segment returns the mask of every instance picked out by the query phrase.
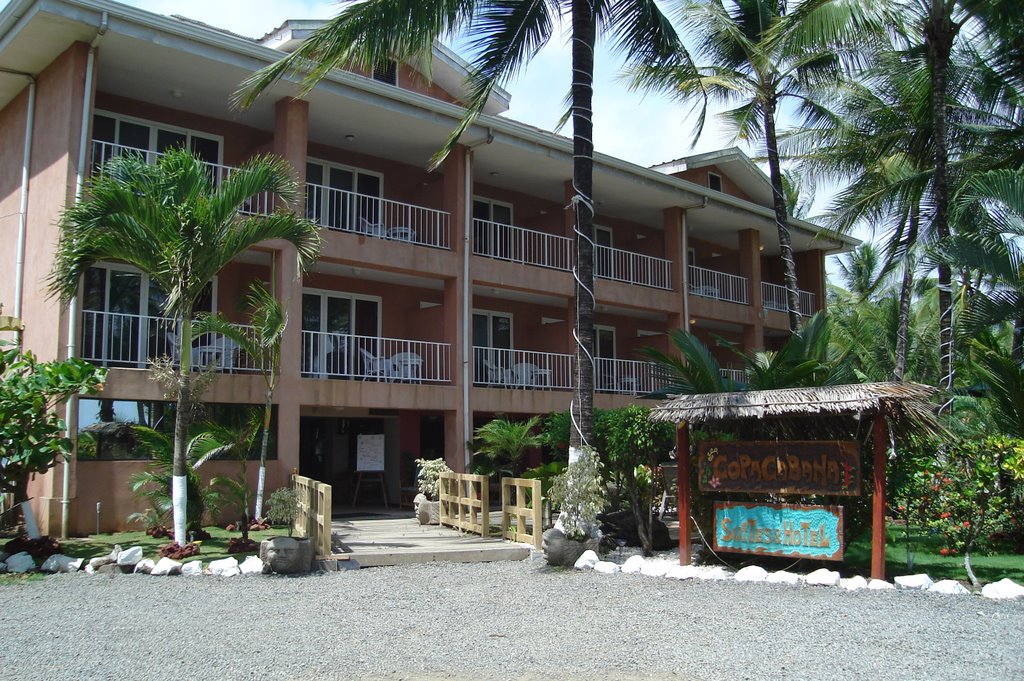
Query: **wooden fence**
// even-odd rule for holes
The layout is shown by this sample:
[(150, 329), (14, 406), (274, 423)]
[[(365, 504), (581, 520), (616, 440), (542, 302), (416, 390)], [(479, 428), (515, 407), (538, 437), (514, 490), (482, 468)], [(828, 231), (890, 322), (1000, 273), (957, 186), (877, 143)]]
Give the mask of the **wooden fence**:
[(542, 518), (543, 502), (541, 481), (537, 479), (511, 478), (502, 477), (501, 482), (502, 510), (501, 532), (504, 538), (511, 541), (533, 544), (535, 548), (540, 549), (542, 544)]
[(332, 556), (331, 537), (331, 524), (332, 490), (331, 486), (307, 477), (292, 474), (292, 482), (298, 498), (298, 510), (293, 526), (293, 532), (296, 536), (309, 538), (313, 544), (316, 557), (323, 558)]
[(439, 481), (440, 524), (479, 534), (483, 537), (489, 536), (489, 505), (488, 476), (447, 472), (441, 473)]

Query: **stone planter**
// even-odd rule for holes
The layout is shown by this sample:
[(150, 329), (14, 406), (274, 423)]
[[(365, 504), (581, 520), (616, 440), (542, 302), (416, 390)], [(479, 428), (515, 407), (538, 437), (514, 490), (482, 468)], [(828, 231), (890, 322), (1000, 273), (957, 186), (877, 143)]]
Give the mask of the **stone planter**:
[(263, 540), (260, 545), (259, 556), (270, 571), (281, 574), (291, 574), (306, 573), (311, 570), (313, 559), (313, 546), (311, 541), (306, 538), (275, 537)]
[(421, 493), (416, 495), (413, 503), (415, 516), (421, 525), (436, 525), (440, 524), (440, 502), (428, 500), (424, 494)]
[(544, 532), (542, 547), (548, 564), (557, 567), (573, 567), (584, 551), (589, 550), (597, 551), (599, 546), (599, 540), (595, 538), (580, 541), (569, 539), (560, 530), (552, 528)]

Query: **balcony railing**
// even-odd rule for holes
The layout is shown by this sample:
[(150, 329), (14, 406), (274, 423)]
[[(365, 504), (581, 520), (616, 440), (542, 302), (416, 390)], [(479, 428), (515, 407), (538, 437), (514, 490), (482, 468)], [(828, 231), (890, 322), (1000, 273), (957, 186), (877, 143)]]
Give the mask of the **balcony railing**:
[(306, 205), (307, 217), (325, 228), (450, 250), (450, 216), (447, 212), (315, 184), (307, 183)]
[[(160, 152), (145, 150), (104, 141), (93, 140), (93, 166), (95, 172), (100, 172), (103, 164), (116, 157), (128, 155), (136, 155), (144, 159), (146, 163), (155, 164), (158, 158), (164, 155)], [(268, 215), (274, 212), (276, 197), (272, 192), (262, 192), (251, 197), (241, 209), (241, 213), (253, 215)], [(218, 185), (225, 179), (238, 170), (236, 167), (207, 162), (202, 162), (214, 184)]]
[(668, 260), (635, 253), (597, 244), (595, 248), (595, 276), (607, 279), (667, 290), (672, 290), (671, 279), (672, 262)]
[[(785, 286), (762, 282), (762, 303), (764, 308), (783, 312), (788, 312), (787, 295)], [(815, 311), (815, 295), (810, 292), (802, 290), (798, 290), (802, 316), (812, 316)]]
[(742, 304), (749, 304), (749, 291), (747, 278), (690, 265), (688, 269), (689, 276), (688, 287), (691, 295), (709, 298)]
[(571, 389), (573, 378), (573, 356), (566, 354), (482, 347), (474, 347), (474, 383), (483, 386), (526, 389)]
[[(82, 312), (82, 328), (79, 357), (109, 367), (132, 368), (145, 368), (156, 359), (170, 358), (176, 366), (179, 362), (180, 325), (171, 318), (87, 310)], [(246, 372), (259, 370), (258, 360), (245, 353), (236, 342), (220, 334), (201, 334), (193, 339), (190, 358), (192, 368), (197, 370), (208, 368), (222, 372)], [(237, 325), (245, 334), (253, 333), (252, 327)]]
[(302, 331), (302, 373), (310, 377), (356, 379), (395, 382), (434, 383), (447, 383), (451, 381), (450, 368), (450, 344), (425, 341), (309, 331)]
[(595, 358), (595, 391), (602, 392), (635, 395), (643, 395), (660, 389), (669, 383), (653, 363), (643, 361), (619, 359)]
[(565, 271), (572, 269), (572, 240), (566, 237), (484, 220), (474, 219), (473, 252), (476, 255)]
[(735, 383), (745, 383), (747, 379), (745, 371), (741, 369), (721, 368), (720, 371), (723, 378), (730, 380)]

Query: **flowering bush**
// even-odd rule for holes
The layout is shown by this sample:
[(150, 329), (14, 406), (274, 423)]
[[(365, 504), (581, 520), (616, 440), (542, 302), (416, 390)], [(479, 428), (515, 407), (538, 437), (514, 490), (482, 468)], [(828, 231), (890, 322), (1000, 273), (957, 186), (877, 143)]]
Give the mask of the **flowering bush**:
[(441, 457), (436, 459), (416, 459), (415, 462), (418, 466), (419, 471), (417, 478), (419, 491), (432, 500), (437, 500), (439, 497), (439, 479), (441, 474), (445, 472), (453, 472)]

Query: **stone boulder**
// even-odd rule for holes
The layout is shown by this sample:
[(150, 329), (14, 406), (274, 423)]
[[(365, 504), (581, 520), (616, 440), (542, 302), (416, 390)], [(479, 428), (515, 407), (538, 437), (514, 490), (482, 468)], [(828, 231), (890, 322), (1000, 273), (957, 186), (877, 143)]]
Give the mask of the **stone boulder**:
[(833, 587), (838, 585), (840, 580), (840, 574), (836, 571), (832, 571), (825, 568), (821, 568), (811, 573), (806, 576), (805, 581), (808, 585), (817, 586), (828, 586)]
[[(625, 546), (640, 547), (641, 543), (637, 523), (632, 511), (625, 510), (607, 513), (600, 513), (597, 517), (601, 525), (603, 547), (609, 550), (617, 548), (621, 539)], [(652, 546), (653, 550), (665, 550), (675, 548), (678, 544), (671, 539), (667, 526), (657, 518), (652, 518), (651, 535)]]
[(574, 569), (593, 569), (595, 565), (599, 562), (599, 558), (596, 552), (588, 550), (583, 552), (574, 564)]
[(10, 556), (5, 561), (9, 572), (14, 573), (24, 573), (36, 569), (36, 565), (31, 555), (26, 552), (21, 552)]
[(88, 566), (94, 573), (99, 567), (116, 562), (116, 555), (112, 558), (108, 554), (103, 556), (95, 557), (89, 560)]
[(54, 554), (47, 558), (40, 567), (40, 571), (49, 573), (66, 572), (71, 572), (68, 568), (76, 560), (61, 554)]
[(934, 583), (927, 591), (949, 595), (965, 595), (970, 593), (970, 590), (966, 588), (959, 582), (955, 580), (945, 579)]
[(635, 555), (629, 557), (622, 566), (621, 570), (623, 573), (630, 574), (640, 573), (646, 561), (643, 556)]
[(262, 574), (264, 567), (263, 561), (258, 556), (248, 556), (239, 566), (240, 573), (243, 575)]
[(736, 582), (762, 582), (766, 581), (768, 574), (764, 568), (756, 565), (751, 565), (743, 568), (736, 572), (734, 577)]
[(134, 567), (133, 572), (137, 574), (151, 574), (155, 566), (154, 560), (148, 559), (141, 559)]
[(665, 577), (670, 569), (677, 564), (664, 560), (647, 560), (641, 565), (640, 572), (642, 575), (652, 577)]
[(130, 548), (119, 552), (115, 560), (116, 564), (123, 568), (129, 568), (133, 569), (143, 558), (143, 550), (141, 546), (134, 546)]
[(276, 537), (261, 541), (259, 558), (268, 566), (272, 572), (282, 574), (291, 574), (306, 573), (311, 570), (313, 559), (313, 544), (307, 539), (296, 539), (288, 537)]
[(888, 582), (884, 580), (875, 579), (871, 579), (868, 583), (868, 590), (893, 590), (896, 588), (893, 584)]
[(766, 583), (793, 585), (797, 585), (800, 581), (800, 577), (798, 574), (784, 570), (780, 570), (768, 574), (765, 580)]
[(150, 574), (156, 576), (176, 575), (181, 573), (182, 563), (166, 557), (162, 557), (151, 570)]
[(197, 576), (203, 574), (202, 560), (195, 560), (183, 564), (181, 567), (181, 574), (185, 576)]
[(682, 580), (695, 579), (698, 575), (698, 570), (696, 566), (690, 565), (673, 565), (666, 573), (666, 577), (671, 579)]
[(932, 579), (926, 574), (916, 574), (912, 575), (901, 575), (894, 578), (894, 582), (897, 589), (906, 590), (915, 590), (919, 591), (928, 590), (934, 583)]
[(1024, 586), (1019, 585), (1008, 578), (1005, 578), (996, 582), (983, 586), (982, 595), (987, 598), (994, 599), (1013, 599), (1024, 598)]
[(233, 557), (229, 557), (224, 559), (211, 561), (208, 566), (206, 572), (211, 575), (227, 577), (240, 575), (241, 573), (237, 559)]
[(858, 574), (853, 577), (844, 579), (840, 579), (839, 586), (843, 589), (849, 591), (855, 591), (865, 589), (868, 587), (868, 583), (866, 579)]
[(606, 561), (598, 561), (593, 567), (594, 572), (606, 574), (613, 574), (621, 571), (621, 567), (617, 563)]
[(547, 563), (552, 566), (561, 567), (573, 567), (582, 554), (588, 550), (596, 552), (598, 548), (598, 540), (593, 538), (582, 541), (568, 539), (562, 531), (556, 528), (550, 528), (542, 534), (542, 547)]
[(712, 581), (721, 580), (728, 580), (733, 578), (734, 574), (722, 566), (703, 566), (698, 568), (697, 577), (702, 580)]

